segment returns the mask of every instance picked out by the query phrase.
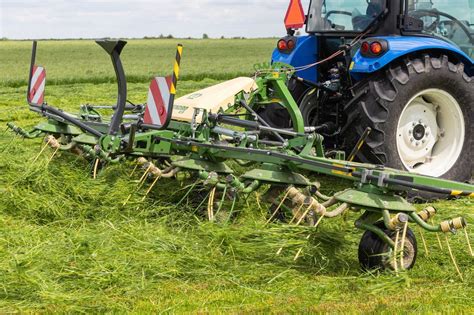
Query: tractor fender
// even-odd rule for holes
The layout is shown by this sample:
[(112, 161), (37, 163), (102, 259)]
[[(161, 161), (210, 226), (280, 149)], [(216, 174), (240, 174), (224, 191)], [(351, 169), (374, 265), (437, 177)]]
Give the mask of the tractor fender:
[[(281, 62), (290, 65), (294, 67), (299, 67), (309, 65), (317, 62), (317, 37), (312, 35), (305, 35), (296, 37), (296, 44), (294, 49), (290, 52), (280, 52), (277, 47), (273, 52), (272, 57), (272, 64), (275, 62)], [(307, 69), (302, 71), (297, 71), (297, 75), (305, 79), (313, 82), (317, 82), (317, 71), (316, 67), (311, 67)]]
[(471, 76), (474, 72), (474, 60), (472, 59), (456, 45), (440, 39), (428, 37), (412, 36), (388, 36), (384, 37), (376, 37), (388, 41), (388, 51), (379, 57), (363, 57), (359, 50), (357, 51), (353, 58), (350, 69), (351, 75), (356, 78), (361, 78), (365, 75), (375, 72), (383, 68), (392, 62), (406, 55), (421, 51), (429, 53), (431, 51), (443, 51), (448, 54), (457, 56), (465, 65), (466, 72)]

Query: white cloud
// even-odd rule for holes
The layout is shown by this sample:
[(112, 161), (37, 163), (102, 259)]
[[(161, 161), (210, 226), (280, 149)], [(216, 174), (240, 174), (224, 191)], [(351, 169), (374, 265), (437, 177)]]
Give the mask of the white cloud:
[(199, 37), (205, 32), (212, 37), (229, 36), (261, 37), (272, 36), (279, 36), (285, 34), (283, 20), (289, 0), (150, 0), (127, 1), (123, 0), (14, 0), (0, 0), (0, 37), (17, 38), (69, 38), (130, 37), (157, 36), (161, 34), (170, 34), (181, 37)]

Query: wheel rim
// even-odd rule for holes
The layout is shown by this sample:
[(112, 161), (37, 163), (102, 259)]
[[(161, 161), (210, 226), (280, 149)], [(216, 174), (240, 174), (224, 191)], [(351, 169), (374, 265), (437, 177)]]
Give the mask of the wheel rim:
[(400, 239), (397, 245), (398, 249), (397, 253), (394, 252), (392, 248), (388, 248), (387, 255), (383, 257), (383, 264), (385, 268), (389, 268), (392, 270), (406, 269), (405, 270), (412, 268), (416, 257), (416, 250), (414, 244), (410, 240), (406, 239), (404, 243), (403, 254), (403, 265), (401, 259), (401, 254), (402, 240)]
[(399, 156), (403, 164), (408, 171), (436, 177), (442, 176), (452, 168), (461, 154), (465, 137), (465, 126), (464, 117), (460, 105), (453, 96), (444, 90), (436, 89), (427, 89), (417, 94), (408, 102), (399, 118), (397, 129), (397, 148)]

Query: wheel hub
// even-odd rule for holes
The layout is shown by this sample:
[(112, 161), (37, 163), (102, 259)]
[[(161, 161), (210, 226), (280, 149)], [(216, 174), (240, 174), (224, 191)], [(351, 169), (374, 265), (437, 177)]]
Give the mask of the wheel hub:
[[(414, 245), (409, 240), (405, 240), (404, 244), (402, 245), (402, 241), (400, 238), (397, 244), (398, 251), (396, 254), (392, 249), (388, 250), (388, 255), (385, 256), (383, 260), (384, 264), (392, 270), (407, 270), (412, 266), (416, 256), (416, 250)], [(401, 256), (404, 256), (402, 261)], [(404, 247), (402, 251), (402, 246)]]
[(402, 127), (399, 133), (398, 145), (399, 151), (404, 156), (405, 161), (409, 161), (411, 168), (420, 163), (426, 163), (430, 161), (431, 153), (438, 139), (437, 135), (439, 129), (437, 124), (436, 117), (437, 113), (433, 107), (419, 101), (415, 105), (408, 109), (406, 113), (409, 117)]
[(420, 124), (419, 124), (414, 127), (412, 133), (413, 131), (413, 136), (416, 141), (422, 140), (425, 136), (425, 130), (426, 130), (424, 125)]
[(453, 166), (460, 154), (464, 143), (465, 131), (464, 118), (460, 107), (456, 100), (447, 92), (439, 89), (429, 89), (421, 92), (416, 95), (408, 102), (399, 118), (397, 133), (397, 147), (399, 155), (405, 167), (410, 171), (426, 175), (436, 176), (440, 176), (447, 172)]

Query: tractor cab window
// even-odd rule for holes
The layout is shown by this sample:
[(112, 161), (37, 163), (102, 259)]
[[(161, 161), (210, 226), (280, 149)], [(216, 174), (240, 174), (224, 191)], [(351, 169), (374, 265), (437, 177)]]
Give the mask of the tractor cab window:
[(458, 46), (468, 55), (474, 59), (474, 0), (407, 0), (406, 7), (408, 15), (423, 20), (423, 33), (442, 38)]
[(339, 32), (343, 31), (352, 32), (359, 32), (364, 30), (385, 8), (386, 4), (386, 0), (311, 0), (310, 7), (308, 12), (307, 29), (308, 33), (321, 32)]

